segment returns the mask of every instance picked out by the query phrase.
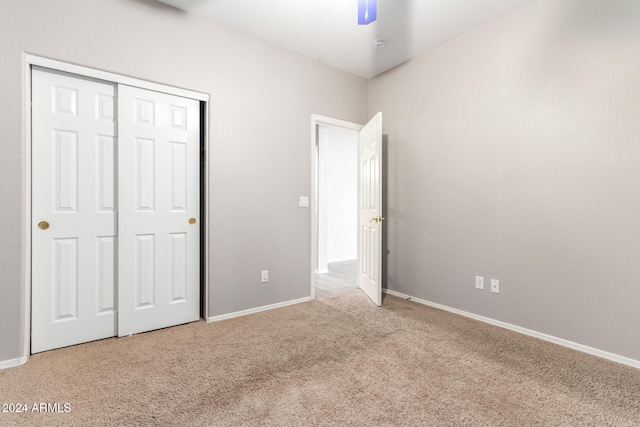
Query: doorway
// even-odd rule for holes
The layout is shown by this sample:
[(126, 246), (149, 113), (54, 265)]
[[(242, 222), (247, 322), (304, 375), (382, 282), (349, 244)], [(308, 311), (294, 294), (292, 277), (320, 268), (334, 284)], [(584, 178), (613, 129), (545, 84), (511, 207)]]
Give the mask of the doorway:
[[(32, 353), (117, 335), (122, 336), (198, 320), (200, 316), (206, 267), (200, 265), (206, 238), (204, 231), (206, 174), (202, 157), (206, 145), (202, 122), (207, 101), (186, 91), (160, 91), (159, 85), (147, 84), (127, 78), (123, 85), (116, 76), (60, 63), (63, 67), (41, 68), (34, 66), (30, 74), (33, 86), (30, 96), (33, 100), (31, 143), (32, 172), (31, 179), (31, 323)], [(35, 59), (30, 65), (40, 62), (49, 65), (56, 61)], [(63, 72), (59, 68), (68, 68), (79, 73)]]
[(354, 130), (320, 124), (317, 129), (318, 151), (318, 263), (316, 272), (316, 295), (320, 297), (331, 296), (350, 291), (357, 288), (358, 243), (357, 209), (358, 187), (358, 132)]
[(324, 167), (320, 160), (320, 147), (322, 125), (353, 131), (357, 134), (357, 261), (357, 286), (378, 306), (382, 306), (382, 244), (383, 230), (382, 225), (385, 220), (383, 214), (383, 188), (384, 176), (382, 166), (383, 162), (382, 113), (378, 111), (366, 125), (362, 125), (317, 115), (311, 116), (311, 184), (312, 195), (311, 202), (311, 284), (310, 295), (313, 300), (316, 296), (317, 274), (322, 274), (319, 254), (323, 248), (328, 247), (320, 244), (321, 228), (320, 222), (322, 217), (320, 195), (320, 170)]
[(337, 295), (357, 288), (358, 248), (358, 143), (360, 125), (323, 117), (316, 116), (317, 120), (313, 123), (314, 185), (313, 206), (314, 224), (312, 256), (312, 298), (319, 298)]

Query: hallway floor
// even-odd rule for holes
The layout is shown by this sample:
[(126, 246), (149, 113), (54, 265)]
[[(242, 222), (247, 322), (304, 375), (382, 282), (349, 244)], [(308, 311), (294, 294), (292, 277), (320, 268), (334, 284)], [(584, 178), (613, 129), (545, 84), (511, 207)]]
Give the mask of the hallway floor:
[(351, 291), (357, 288), (357, 260), (352, 260), (348, 261), (338, 262), (328, 264), (329, 273), (316, 274), (316, 297), (319, 298), (337, 295), (342, 293)]

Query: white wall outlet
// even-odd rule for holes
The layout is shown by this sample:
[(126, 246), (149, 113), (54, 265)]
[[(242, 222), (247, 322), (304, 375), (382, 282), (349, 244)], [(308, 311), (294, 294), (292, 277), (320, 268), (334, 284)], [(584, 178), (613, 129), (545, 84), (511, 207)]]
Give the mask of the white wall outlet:
[(484, 282), (483, 277), (479, 276), (476, 276), (475, 279), (475, 285), (476, 289), (484, 289)]
[(335, 246), (338, 247), (340, 246), (340, 241), (338, 240), (335, 241)]
[(499, 293), (500, 292), (499, 287), (499, 280), (495, 279), (491, 279), (491, 292), (495, 293)]
[(267, 283), (268, 281), (268, 270), (263, 270), (261, 273), (261, 283)]

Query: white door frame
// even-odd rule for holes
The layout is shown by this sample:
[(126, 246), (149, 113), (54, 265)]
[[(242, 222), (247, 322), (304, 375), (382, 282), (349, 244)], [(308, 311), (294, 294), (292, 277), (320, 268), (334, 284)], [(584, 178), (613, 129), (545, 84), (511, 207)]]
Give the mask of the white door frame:
[(208, 296), (209, 270), (208, 261), (209, 235), (207, 227), (209, 220), (208, 200), (209, 196), (209, 131), (208, 121), (209, 99), (209, 94), (189, 90), (152, 82), (64, 62), (23, 52), (23, 142), (23, 164), (24, 168), (23, 181), (23, 211), (25, 215), (23, 219), (23, 234), (24, 250), (22, 254), (23, 282), (24, 297), (22, 301), (24, 312), (22, 323), (23, 328), (23, 355), (20, 359), (19, 364), (25, 363), (29, 359), (31, 348), (30, 344), (31, 324), (31, 270), (32, 258), (31, 254), (32, 176), (32, 170), (31, 95), (31, 67), (34, 65), (97, 79), (104, 80), (118, 84), (123, 84), (166, 93), (204, 102), (204, 136), (203, 140), (205, 153), (204, 170), (204, 187), (200, 190), (204, 192), (204, 217), (201, 222), (201, 226), (205, 227), (204, 240), (202, 245), (204, 252), (204, 278), (204, 291), (201, 297), (201, 304), (204, 300), (204, 318), (208, 318)]
[[(317, 125), (325, 125), (342, 128), (359, 132), (363, 128), (362, 124), (355, 123), (333, 118), (320, 115), (312, 114), (311, 119), (311, 175), (310, 200), (311, 246), (310, 281), (310, 298), (315, 300), (315, 272), (317, 268), (318, 260), (318, 208), (317, 204), (318, 196), (318, 151), (316, 129)], [(360, 167), (358, 162), (358, 176), (360, 176)], [(358, 217), (358, 230), (360, 230), (360, 221)], [(360, 248), (358, 248), (358, 257), (360, 257)]]

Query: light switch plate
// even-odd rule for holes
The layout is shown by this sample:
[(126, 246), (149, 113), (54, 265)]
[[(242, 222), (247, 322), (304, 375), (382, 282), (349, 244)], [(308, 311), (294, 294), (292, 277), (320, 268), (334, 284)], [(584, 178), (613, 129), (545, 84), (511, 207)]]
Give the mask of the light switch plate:
[(309, 207), (309, 197), (307, 196), (300, 196), (299, 201), (299, 207), (303, 207), (305, 208)]
[(478, 289), (484, 289), (484, 284), (483, 277), (481, 276), (476, 276), (475, 279), (475, 287)]

